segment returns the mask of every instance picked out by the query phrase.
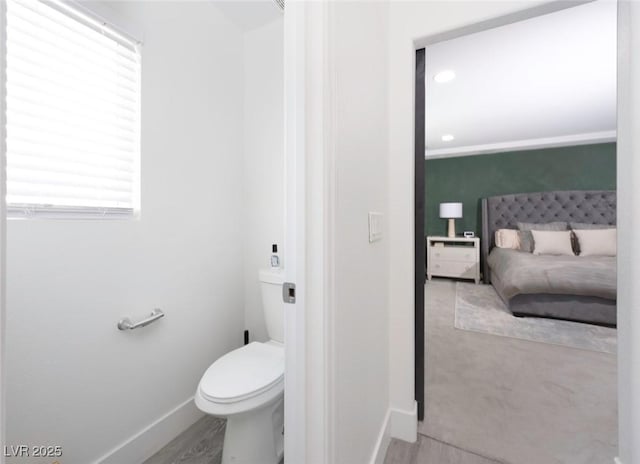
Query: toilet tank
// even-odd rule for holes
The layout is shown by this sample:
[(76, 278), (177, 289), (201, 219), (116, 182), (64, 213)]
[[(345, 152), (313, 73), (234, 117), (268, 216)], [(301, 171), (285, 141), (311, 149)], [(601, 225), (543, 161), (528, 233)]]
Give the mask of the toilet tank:
[(259, 271), (259, 277), (261, 289), (263, 311), (265, 319), (269, 339), (284, 343), (284, 305), (282, 295), (282, 285), (284, 281), (284, 273), (282, 269), (264, 269)]

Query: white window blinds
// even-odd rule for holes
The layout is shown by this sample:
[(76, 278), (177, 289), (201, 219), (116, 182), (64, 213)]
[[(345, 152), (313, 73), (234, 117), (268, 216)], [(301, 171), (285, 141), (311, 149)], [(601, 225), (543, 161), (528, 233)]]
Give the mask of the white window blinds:
[(137, 45), (101, 22), (66, 3), (54, 1), (24, 0), (7, 0), (7, 204), (11, 216), (130, 216), (138, 208), (139, 188), (140, 116), (140, 54)]

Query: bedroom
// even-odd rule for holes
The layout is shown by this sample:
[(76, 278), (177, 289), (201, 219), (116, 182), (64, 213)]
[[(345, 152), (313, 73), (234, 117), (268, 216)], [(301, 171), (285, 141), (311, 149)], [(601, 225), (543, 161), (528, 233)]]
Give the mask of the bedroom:
[(616, 2), (595, 1), (504, 26), (428, 45), (425, 52), (426, 147), (424, 169), (424, 228), (427, 277), (425, 289), (425, 419), (419, 425), (420, 434), (493, 461), (517, 464), (576, 464), (612, 462), (617, 450), (616, 312)]

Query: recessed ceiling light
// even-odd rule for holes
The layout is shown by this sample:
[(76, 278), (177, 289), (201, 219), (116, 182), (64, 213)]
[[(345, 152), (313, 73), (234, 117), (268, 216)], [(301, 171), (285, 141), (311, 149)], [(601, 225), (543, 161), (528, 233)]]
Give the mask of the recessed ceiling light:
[(447, 142), (453, 141), (454, 140), (454, 136), (450, 134), (446, 134), (441, 137), (442, 141)]
[(442, 71), (437, 73), (434, 77), (434, 81), (440, 83), (445, 83), (453, 80), (456, 76), (455, 72), (451, 70), (444, 70)]

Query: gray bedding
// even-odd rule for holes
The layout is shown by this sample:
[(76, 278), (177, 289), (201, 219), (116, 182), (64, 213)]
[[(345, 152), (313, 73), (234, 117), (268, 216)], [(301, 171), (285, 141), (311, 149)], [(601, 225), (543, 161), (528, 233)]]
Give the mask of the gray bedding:
[(482, 254), (483, 276), (485, 283), (492, 284), (514, 315), (547, 317), (616, 326), (616, 280), (615, 257), (573, 257), (537, 256), (512, 250), (495, 249), (495, 231), (502, 228), (516, 229), (519, 222), (542, 224), (560, 221), (601, 226), (616, 226), (616, 191), (577, 191), (558, 191), (512, 194), (490, 197), (481, 200), (482, 222)]
[(502, 298), (507, 301), (518, 295), (534, 294), (573, 295), (588, 297), (596, 297), (608, 300), (616, 300), (616, 261), (614, 257), (597, 256), (589, 257), (536, 255), (516, 250), (495, 248), (490, 251), (487, 261), (492, 273), (500, 282), (500, 291)]

